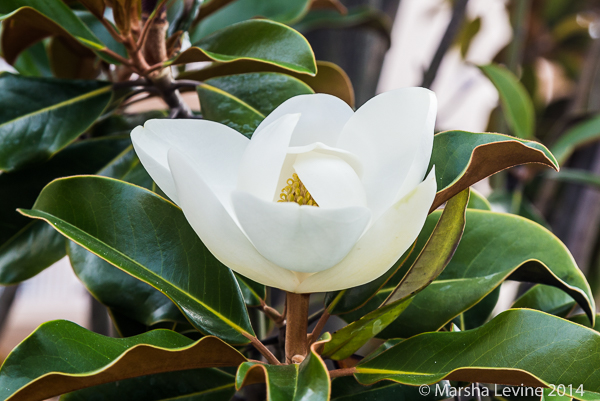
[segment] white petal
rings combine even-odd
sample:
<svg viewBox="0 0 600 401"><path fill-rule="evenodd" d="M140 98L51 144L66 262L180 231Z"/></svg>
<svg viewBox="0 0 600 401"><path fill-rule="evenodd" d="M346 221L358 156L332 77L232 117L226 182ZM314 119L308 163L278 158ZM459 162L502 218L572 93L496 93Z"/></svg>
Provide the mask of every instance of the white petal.
<svg viewBox="0 0 600 401"><path fill-rule="evenodd" d="M359 206L366 207L367 203L365 193L361 181L357 174L351 166L339 157L315 152L310 152L298 155L293 167L302 182L321 208L341 208L355 206Z"/></svg>
<svg viewBox="0 0 600 401"><path fill-rule="evenodd" d="M238 273L262 284L292 292L299 282L294 273L276 266L261 256L231 218L220 202L186 156L176 150L170 150L168 157L169 165L171 169L182 209L188 221L205 245L215 257L225 265Z"/></svg>
<svg viewBox="0 0 600 401"><path fill-rule="evenodd" d="M292 202L277 203L264 201L244 192L236 191L231 195L236 215L245 233L259 252L267 259L277 265L289 270L307 273L321 271L332 267L344 258L360 237L370 220L370 210L362 207L352 207L340 209L325 209L313 206L301 206Z"/></svg>
<svg viewBox="0 0 600 401"><path fill-rule="evenodd" d="M285 114L301 113L300 121L294 131L290 146L301 146L317 142L322 142L330 146L334 146L345 124L353 114L353 111L348 104L337 97L325 94L311 94L309 95L299 95L289 99L283 103L264 119L257 128L255 134L259 132L267 126Z"/></svg>
<svg viewBox="0 0 600 401"><path fill-rule="evenodd" d="M169 148L169 144L151 131L141 126L137 126L131 133L131 139L136 153L142 164L153 180L170 199L177 204L179 204L174 182L168 165L167 156L167 152Z"/></svg>
<svg viewBox="0 0 600 401"><path fill-rule="evenodd" d="M278 191L277 187L282 168L287 155L286 151L288 147L294 129L300 118L300 114L286 114L281 117L260 131L256 131L244 153L238 169L237 189L250 193L263 200L272 201Z"/></svg>
<svg viewBox="0 0 600 401"><path fill-rule="evenodd" d="M132 140L137 153L142 163L159 187L175 202L179 204L167 161L167 153L170 148L176 149L193 161L193 166L201 171L202 176L211 189L227 208L231 211L230 194L235 187L240 162L249 140L238 132L222 124L205 120L190 120L180 119L176 120L160 119L146 121L144 128L138 127L132 133Z"/></svg>
<svg viewBox="0 0 600 401"><path fill-rule="evenodd" d="M307 293L333 291L359 286L374 280L389 270L416 239L424 224L437 189L434 168L424 182L420 184L404 198L395 204L389 209L374 223L357 243L349 254L338 264L330 269L312 275L302 282L295 292L300 293Z"/></svg>
<svg viewBox="0 0 600 401"><path fill-rule="evenodd" d="M425 173L430 157L429 144L433 136L436 111L436 99L434 93L424 88L403 88L378 95L363 105L345 125L337 145L357 155L363 164L364 171L362 179L364 185L369 207L373 212L373 218L376 219L392 205L403 185L404 181L408 179L406 193L420 181L416 178ZM416 165L413 170L413 160Z"/></svg>
<svg viewBox="0 0 600 401"><path fill-rule="evenodd" d="M293 166L296 161L297 155L305 153L314 152L321 154L335 156L349 164L359 177L361 177L362 171L362 164L357 156L345 150L331 147L319 142L316 142L309 145L294 147L289 147L287 150L287 156L282 166L277 187L277 190L274 195L273 201L279 200L281 191L287 184L287 180L292 177L293 173L295 172Z"/></svg>

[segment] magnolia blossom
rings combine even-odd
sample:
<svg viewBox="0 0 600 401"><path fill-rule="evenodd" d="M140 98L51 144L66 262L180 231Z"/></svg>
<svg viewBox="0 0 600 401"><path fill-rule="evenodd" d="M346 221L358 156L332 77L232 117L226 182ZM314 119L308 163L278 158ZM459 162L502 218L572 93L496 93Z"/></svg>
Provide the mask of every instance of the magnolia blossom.
<svg viewBox="0 0 600 401"><path fill-rule="evenodd" d="M338 290L357 286L373 280L385 273L413 243L424 224L436 192L435 172L433 168L425 179L432 149L436 104L434 93L422 88L405 88L378 95L355 112L342 100L326 94L302 95L289 99L267 116L255 131L251 140L225 125L205 120L150 120L132 132L133 145L143 165L163 192L182 209L187 219L205 245L222 263L238 273L263 284L296 293L306 293Z"/></svg>

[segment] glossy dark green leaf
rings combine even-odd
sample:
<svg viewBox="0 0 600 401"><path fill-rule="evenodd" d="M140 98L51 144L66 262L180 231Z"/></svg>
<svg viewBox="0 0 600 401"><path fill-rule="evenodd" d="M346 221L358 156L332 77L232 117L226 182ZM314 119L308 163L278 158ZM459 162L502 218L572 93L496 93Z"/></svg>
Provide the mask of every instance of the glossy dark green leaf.
<svg viewBox="0 0 600 401"><path fill-rule="evenodd" d="M285 100L297 95L314 93L310 87L301 81L288 75L266 72L268 73L252 73L233 75L210 79L203 84L197 87L199 97L204 118L227 125L245 135L250 136L263 119Z"/></svg>
<svg viewBox="0 0 600 401"><path fill-rule="evenodd" d="M324 61L317 61L318 72L315 76L289 71L275 65L271 65L249 60L242 60L229 63L215 63L201 70L185 71L178 76L182 79L189 79L201 81L216 77L243 73L258 72L274 72L285 73L294 77L302 81L308 85L317 93L326 93L338 97L346 102L352 107L354 107L354 91L351 83L346 73L340 67L333 63Z"/></svg>
<svg viewBox="0 0 600 401"><path fill-rule="evenodd" d="M39 42L20 53L13 66L21 75L36 77L52 77L52 70L51 72L49 61L44 42Z"/></svg>
<svg viewBox="0 0 600 401"><path fill-rule="evenodd" d="M243 295L245 303L249 306L261 306L261 301L265 301L267 294L266 290L266 286L263 285L236 273L234 273L239 285Z"/></svg>
<svg viewBox="0 0 600 401"><path fill-rule="evenodd" d="M391 323L406 309L412 300L409 296L403 300L383 306L369 313L352 323L337 331L333 334L330 342L325 343L322 355L333 360L342 360L351 356L359 349Z"/></svg>
<svg viewBox="0 0 600 401"><path fill-rule="evenodd" d="M267 382L267 401L328 401L331 392L330 381L327 367L315 349L331 338L327 332L320 341L312 345L308 354L302 363L285 365L269 365L253 362L244 362L239 366L236 378L236 388L240 389L246 385L263 382Z"/></svg>
<svg viewBox="0 0 600 401"><path fill-rule="evenodd" d="M335 378L332 382L332 393L331 400L335 401L411 401L415 400L422 401L434 401L439 399L434 396L435 392L435 386L431 387L428 395L422 395L419 391L418 387L404 385L388 381L383 381L369 386L365 386L359 383L351 376Z"/></svg>
<svg viewBox="0 0 600 401"><path fill-rule="evenodd" d="M492 210L491 204L482 194L472 188L471 187L469 200L467 208L471 209L488 210L488 211Z"/></svg>
<svg viewBox="0 0 600 401"><path fill-rule="evenodd" d="M0 170L9 171L21 168L28 164L45 161L70 143L91 126L96 119L101 115L111 100L112 95L111 86L104 82L94 81L74 81L25 77L5 73L0 76L0 136Z"/></svg>
<svg viewBox="0 0 600 401"><path fill-rule="evenodd" d="M530 289L515 301L512 307L515 308L526 308L539 310L544 312L562 317L566 317L576 304L572 297L571 297L559 288L543 285L536 285ZM589 325L589 321L584 323Z"/></svg>
<svg viewBox="0 0 600 401"><path fill-rule="evenodd" d="M358 365L355 376L362 384L371 384L381 380L388 380L411 385L431 384L446 378L452 380L546 387L550 384L572 385L575 390L582 384L586 395L572 394L576 399L595 400L600 396L600 373L597 369L600 359L600 334L592 330L559 318L537 311L517 309L504 312L480 328L462 332L443 332L427 333L402 341L376 356Z"/></svg>
<svg viewBox="0 0 600 401"><path fill-rule="evenodd" d="M179 401L229 401L235 392L235 378L231 375L216 369L195 369L175 372L171 372L145 376L108 383L69 393L61 397L59 401L129 401L133 400L154 401L165 401L175 399Z"/></svg>
<svg viewBox="0 0 600 401"><path fill-rule="evenodd" d="M96 173L131 144L128 137L115 136L107 138L78 141L69 146L45 163L0 175L0 193L10 193L11 196L0 196L0 284L5 285L14 284L32 277L66 255L64 238L45 223L31 220L20 215L16 209L32 207L39 193L46 184L59 177L77 174L91 174Z"/></svg>
<svg viewBox="0 0 600 401"><path fill-rule="evenodd" d="M482 325L489 320L498 302L500 294L500 286L499 286L480 301L472 307L452 320L452 323L456 324L462 331L476 328Z"/></svg>
<svg viewBox="0 0 600 401"><path fill-rule="evenodd" d="M404 300L420 292L439 276L452 258L461 240L465 226L466 211L469 198L469 189L465 189L448 202L429 238L412 265L384 302L389 305Z"/></svg>
<svg viewBox="0 0 600 401"><path fill-rule="evenodd" d="M600 188L600 175L594 173L589 171L584 170L572 169L561 169L561 171L550 174L546 174L545 177L549 179L570 183L588 185L593 187Z"/></svg>
<svg viewBox="0 0 600 401"><path fill-rule="evenodd" d="M195 342L182 335L169 330L155 330L135 337L125 338L113 338L100 335L87 330L71 322L58 320L49 322L42 325L14 349L4 362L0 371L0 400L41 400L76 390L115 381L165 372L211 367L237 366L246 360L243 355L216 337L205 337Z"/></svg>
<svg viewBox="0 0 600 401"><path fill-rule="evenodd" d="M582 308L591 316L596 307L588 284L565 245L549 231L543 227L527 219L515 215L468 209L464 234L456 252L448 265L436 280L414 297L411 304L400 317L389 326L381 335L386 338L406 338L424 332L437 330L455 317L474 306L495 289L506 279L551 285L561 289L575 299ZM428 219L417 242L417 249L423 246L439 216L439 212L434 212ZM403 273L402 270L388 282L388 287L398 281Z"/></svg>
<svg viewBox="0 0 600 401"><path fill-rule="evenodd" d="M100 177L89 176L59 179L46 186L31 210L21 212L30 217L45 220L63 235L131 275L159 290L177 304L189 321L202 332L216 335L227 341L235 343L247 343L246 336L253 333L239 287L232 272L215 259L202 243L187 222L181 210L170 202L145 189L121 181Z"/></svg>
<svg viewBox="0 0 600 401"><path fill-rule="evenodd" d="M580 314L578 315L572 316L567 319L576 323L587 327L589 325L589 321L588 317L584 314ZM600 331L600 320L599 315L596 315L596 323L594 327L592 328L596 331Z"/></svg>
<svg viewBox="0 0 600 401"><path fill-rule="evenodd" d="M575 149L578 147L594 141L600 140L600 116L596 116L574 126L564 133L551 148L551 150L560 164L565 163Z"/></svg>
<svg viewBox="0 0 600 401"><path fill-rule="evenodd" d="M520 83L518 77L516 76L504 66L489 64L489 65L479 67L495 86L499 94L503 111L507 122L516 137L527 139L532 139L535 135L535 111L533 102L524 86Z"/></svg>
<svg viewBox="0 0 600 401"><path fill-rule="evenodd" d="M438 190L432 209L434 210L456 194L482 179L507 168L526 163L539 163L558 170L558 164L553 156L544 145L534 142L494 133L475 133L463 131L447 131L435 135L430 167L435 165Z"/></svg>
<svg viewBox="0 0 600 401"><path fill-rule="evenodd" d="M210 34L233 24L254 18L259 17L283 23L288 25L296 21L306 14L312 0L289 0L285 1L275 0L237 0L221 8L207 17L189 33L193 43Z"/></svg>
<svg viewBox="0 0 600 401"><path fill-rule="evenodd" d="M169 63L174 64L182 64L203 61L230 62L241 60L252 60L263 63L276 65L284 69L311 75L315 75L317 71L316 62L311 47L305 38L296 31L282 24L266 20L251 20L235 24L206 37L197 42Z"/></svg>
<svg viewBox="0 0 600 401"><path fill-rule="evenodd" d="M44 38L53 35L59 35L76 41L80 44L97 52L104 57L101 51L105 46L62 0L3 0L0 4L0 21L5 21L2 39L2 47L3 55L8 62L12 64L20 52Z"/></svg>

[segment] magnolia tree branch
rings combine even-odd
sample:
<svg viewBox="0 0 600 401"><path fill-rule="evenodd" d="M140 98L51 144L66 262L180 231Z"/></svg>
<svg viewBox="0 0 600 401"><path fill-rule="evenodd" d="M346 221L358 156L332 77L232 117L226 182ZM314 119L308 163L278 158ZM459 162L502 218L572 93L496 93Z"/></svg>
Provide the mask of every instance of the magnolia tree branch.
<svg viewBox="0 0 600 401"><path fill-rule="evenodd" d="M309 336L308 340L309 346L313 344L319 337L325 326L330 316L330 315L327 310L324 310L321 316L313 330Z"/></svg>
<svg viewBox="0 0 600 401"><path fill-rule="evenodd" d="M258 338L247 333L243 333L244 336L249 339L251 343L266 359L270 364L277 365L281 365L281 363L271 352Z"/></svg>
<svg viewBox="0 0 600 401"><path fill-rule="evenodd" d="M308 347L307 328L308 324L308 311L310 294L299 294L288 292L286 294L286 328L285 347L286 363L299 363L307 356Z"/></svg>

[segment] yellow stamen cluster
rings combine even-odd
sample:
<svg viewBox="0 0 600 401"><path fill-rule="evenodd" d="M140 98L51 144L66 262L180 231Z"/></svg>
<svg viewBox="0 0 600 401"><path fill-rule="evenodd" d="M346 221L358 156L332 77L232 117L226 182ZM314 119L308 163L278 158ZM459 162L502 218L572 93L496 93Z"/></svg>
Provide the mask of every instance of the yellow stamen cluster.
<svg viewBox="0 0 600 401"><path fill-rule="evenodd" d="M299 178L295 172L292 177L293 178L287 179L287 185L282 190L278 202L294 202L303 205L318 206L318 205Z"/></svg>

